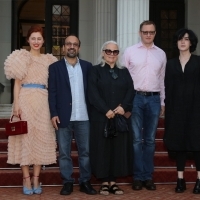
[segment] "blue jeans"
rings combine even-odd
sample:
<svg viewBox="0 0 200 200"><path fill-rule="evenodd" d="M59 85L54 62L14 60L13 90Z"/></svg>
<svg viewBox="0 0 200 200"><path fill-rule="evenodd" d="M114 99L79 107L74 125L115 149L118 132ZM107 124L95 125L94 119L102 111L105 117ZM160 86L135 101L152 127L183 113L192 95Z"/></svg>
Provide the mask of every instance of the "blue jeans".
<svg viewBox="0 0 200 200"><path fill-rule="evenodd" d="M67 183L68 182L72 182L76 181L72 177L73 169L73 165L71 157L71 144L73 136L73 130L78 150L78 155L80 176L79 181L80 185L83 182L89 181L91 177L91 170L89 156L89 121L70 121L68 127L64 128L59 128L56 132L57 140L59 148L59 165L60 169L61 177L63 180L63 184Z"/></svg>
<svg viewBox="0 0 200 200"><path fill-rule="evenodd" d="M154 170L154 162L155 140L155 136L159 117L161 108L160 99L160 95L148 96L144 96L139 94L135 94L135 97L133 101L133 106L131 120L131 127L133 135L133 147L134 159L133 168L134 180L139 180L144 181L152 178L152 174Z"/></svg>

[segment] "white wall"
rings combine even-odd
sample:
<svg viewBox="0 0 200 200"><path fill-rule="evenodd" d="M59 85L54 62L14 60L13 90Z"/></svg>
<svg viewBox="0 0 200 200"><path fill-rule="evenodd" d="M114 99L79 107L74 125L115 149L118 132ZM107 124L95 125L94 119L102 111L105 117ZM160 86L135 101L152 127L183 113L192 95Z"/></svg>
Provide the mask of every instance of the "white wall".
<svg viewBox="0 0 200 200"><path fill-rule="evenodd" d="M0 83L1 83L5 86L4 91L0 96L0 104L5 104L10 103L11 89L10 81L6 79L5 75L4 74L4 62L6 58L11 52L11 13L12 9L11 4L12 0L0 0L0 47L1 45L0 52ZM93 4L92 0L83 0L79 1L79 37L81 41L80 58L81 58L88 61L93 62L93 52L94 52L93 48L94 34L93 30L94 24L93 26L94 21L93 16L94 16L93 11L94 13Z"/></svg>
<svg viewBox="0 0 200 200"><path fill-rule="evenodd" d="M11 0L1 0L0 3L0 46L0 83L1 83L5 86L4 91L4 92L0 94L0 104L3 104L10 103L10 81L6 79L5 75L4 74L4 62L6 58L11 52Z"/></svg>
<svg viewBox="0 0 200 200"><path fill-rule="evenodd" d="M93 9L93 5L92 1L94 0L82 0L80 1L79 2L79 38L81 41L80 58L86 60L90 62L93 62L93 51L94 53L93 47L93 43L94 31L93 27L94 27Z"/></svg>
<svg viewBox="0 0 200 200"><path fill-rule="evenodd" d="M116 40L116 23L117 25L116 16L116 0L80 0L79 3L79 37L81 41L80 58L90 61L92 64L96 64L100 51L102 45L105 41L112 40Z"/></svg>
<svg viewBox="0 0 200 200"><path fill-rule="evenodd" d="M4 62L6 58L11 52L11 4L12 0L0 0L0 47L1 45L0 52L0 83L5 84L4 92L0 96L0 104L10 103L10 81L5 78L4 71ZM94 21L95 11L93 7L93 0L79 0L79 37L82 42L80 52L80 58L90 61L94 64L93 58L94 56L94 43L93 45L94 39ZM186 21L185 25L196 33L199 39L199 44L196 51L196 54L200 55L200 10L199 12L200 4L200 0L185 0L186 4Z"/></svg>
<svg viewBox="0 0 200 200"><path fill-rule="evenodd" d="M187 0L185 1L186 3L186 27L194 31L196 34L199 40L199 42L195 53L198 55L200 55L200 0Z"/></svg>

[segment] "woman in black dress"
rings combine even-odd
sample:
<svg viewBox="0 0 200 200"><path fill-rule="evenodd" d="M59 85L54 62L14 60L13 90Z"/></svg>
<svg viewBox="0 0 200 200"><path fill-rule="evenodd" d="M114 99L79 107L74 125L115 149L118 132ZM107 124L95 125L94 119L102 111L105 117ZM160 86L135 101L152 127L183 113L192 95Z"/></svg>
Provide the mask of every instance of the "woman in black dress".
<svg viewBox="0 0 200 200"><path fill-rule="evenodd" d="M92 172L96 177L102 181L102 185L100 189L100 194L106 195L110 192L114 194L123 194L123 191L116 184L116 178L133 174L132 173L132 140L130 132L118 132L110 137L105 137L104 132L104 128L108 119L113 118L118 114L123 116L126 111L131 111L134 94L133 82L128 70L120 65L118 57L119 57L119 49L118 44L114 41L109 41L104 43L101 50L100 63L92 68L89 75L88 95L90 104L91 104L90 111L91 132L90 141L90 155Z"/></svg>
<svg viewBox="0 0 200 200"><path fill-rule="evenodd" d="M166 97L165 102L165 128L164 141L168 150L176 152L176 161L178 177L175 192L183 192L186 190L186 186L183 174L187 157L187 152L192 152L195 162L197 173L197 178L193 193L197 194L200 193L200 120L200 57L195 55L190 54L196 49L198 41L196 36L193 31L186 29L181 29L175 34L174 39L174 43L176 48L179 52L179 57L172 59L167 62L165 78L165 93Z"/></svg>

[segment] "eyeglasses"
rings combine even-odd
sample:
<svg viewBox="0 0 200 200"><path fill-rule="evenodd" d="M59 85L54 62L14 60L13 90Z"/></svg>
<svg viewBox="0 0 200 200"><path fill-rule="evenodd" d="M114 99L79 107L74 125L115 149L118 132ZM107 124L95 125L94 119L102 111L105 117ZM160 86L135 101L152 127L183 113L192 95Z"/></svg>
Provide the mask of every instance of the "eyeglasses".
<svg viewBox="0 0 200 200"><path fill-rule="evenodd" d="M74 43L68 42L64 44L67 45L65 46L71 47L72 45L77 48L78 46L79 48L79 44L78 43Z"/></svg>
<svg viewBox="0 0 200 200"><path fill-rule="evenodd" d="M147 34L151 35L155 35L155 32L157 31L140 31L144 34L142 35L149 35Z"/></svg>
<svg viewBox="0 0 200 200"><path fill-rule="evenodd" d="M110 69L109 72L110 72L113 79L117 79L118 77L118 76L114 71L114 69Z"/></svg>
<svg viewBox="0 0 200 200"><path fill-rule="evenodd" d="M117 56L119 54L119 50L115 50L113 51L109 49L106 49L102 51L106 51L105 52L107 55L111 55L113 53L114 56Z"/></svg>

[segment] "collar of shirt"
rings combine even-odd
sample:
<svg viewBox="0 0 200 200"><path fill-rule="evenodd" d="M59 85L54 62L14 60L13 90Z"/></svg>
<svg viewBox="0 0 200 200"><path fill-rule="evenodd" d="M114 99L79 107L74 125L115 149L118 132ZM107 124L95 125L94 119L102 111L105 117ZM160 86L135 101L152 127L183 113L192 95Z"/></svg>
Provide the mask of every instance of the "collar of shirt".
<svg viewBox="0 0 200 200"><path fill-rule="evenodd" d="M137 45L139 49L141 47L146 48L146 46L141 42L140 41ZM157 48L154 44L154 42L151 47L149 49L155 48L156 50Z"/></svg>
<svg viewBox="0 0 200 200"><path fill-rule="evenodd" d="M72 66L67 60L64 56L64 58L65 62L67 66ZM79 64L79 58L77 56L77 61L75 65L74 66L78 64Z"/></svg>

